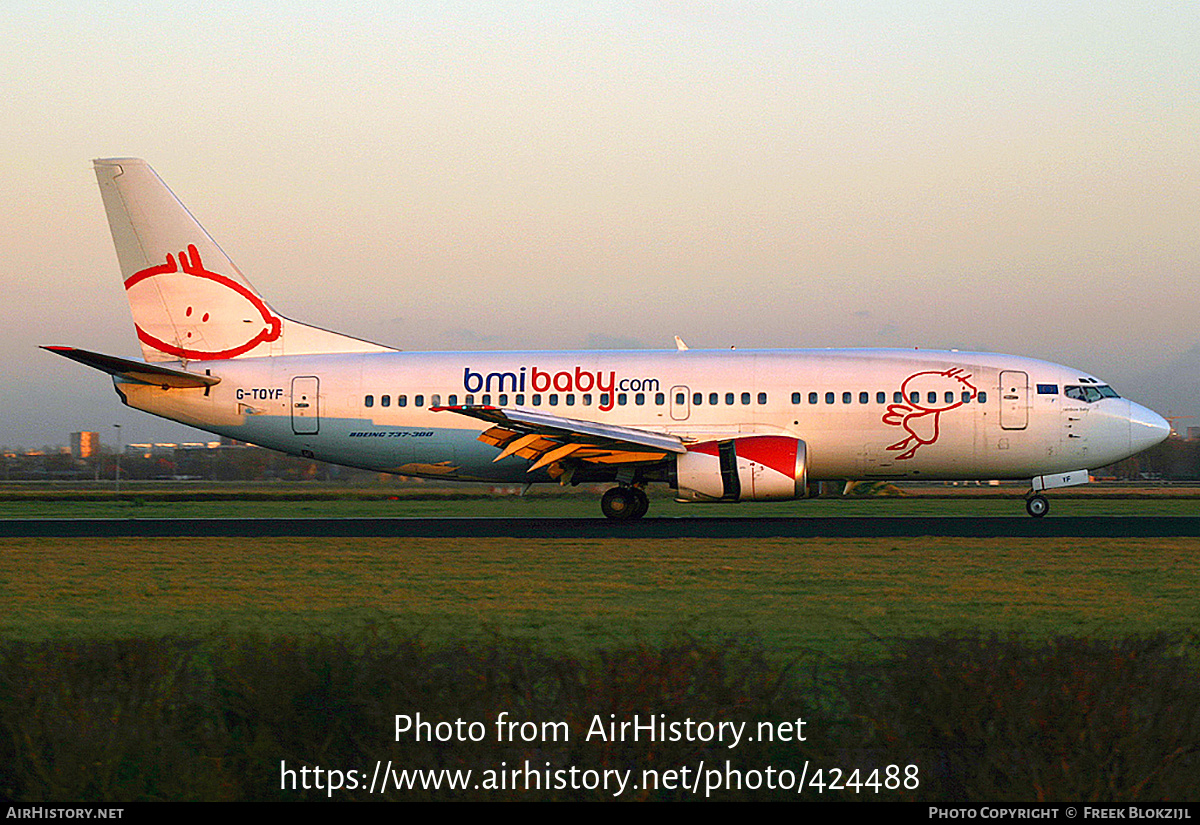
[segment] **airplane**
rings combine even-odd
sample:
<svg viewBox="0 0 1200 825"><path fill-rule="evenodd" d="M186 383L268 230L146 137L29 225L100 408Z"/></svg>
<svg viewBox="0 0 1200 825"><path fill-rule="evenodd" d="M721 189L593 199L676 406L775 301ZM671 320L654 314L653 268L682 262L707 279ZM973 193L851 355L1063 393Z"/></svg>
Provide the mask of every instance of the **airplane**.
<svg viewBox="0 0 1200 825"><path fill-rule="evenodd" d="M315 460L428 479L505 483L612 483L599 502L604 515L616 521L636 521L648 512L647 484L664 483L686 502L731 502L803 499L815 495L821 481L1029 479L1025 509L1036 518L1050 510L1044 491L1088 482L1090 470L1131 456L1166 439L1171 427L1159 414L1119 396L1104 380L1074 368L1013 355L914 349L703 350L690 348L677 337L672 351L407 352L290 320L275 311L143 159L117 158L93 161L143 357L140 361L61 345L43 348L111 375L117 394L131 407L227 437Z"/></svg>

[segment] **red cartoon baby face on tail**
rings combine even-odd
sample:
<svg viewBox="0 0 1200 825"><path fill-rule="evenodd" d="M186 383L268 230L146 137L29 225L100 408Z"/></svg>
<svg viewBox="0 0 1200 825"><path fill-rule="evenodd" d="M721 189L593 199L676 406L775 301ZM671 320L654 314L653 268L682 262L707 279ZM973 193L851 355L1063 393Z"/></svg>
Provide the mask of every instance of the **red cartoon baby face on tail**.
<svg viewBox="0 0 1200 825"><path fill-rule="evenodd" d="M126 280L125 287L133 310L138 336L142 342L170 355L195 360L226 359L249 352L261 343L277 340L281 332L282 322L261 299L243 284L231 278L205 269L195 246L191 245L177 257L168 253L165 263L141 270Z"/></svg>
<svg viewBox="0 0 1200 825"><path fill-rule="evenodd" d="M909 376L901 385L901 392L906 402L890 404L882 419L885 424L901 427L907 434L905 438L887 447L888 451L902 451L897 460L911 459L920 447L937 441L940 434L940 415L956 408L977 396L977 388L969 382L971 376L958 367L940 371L924 371Z"/></svg>

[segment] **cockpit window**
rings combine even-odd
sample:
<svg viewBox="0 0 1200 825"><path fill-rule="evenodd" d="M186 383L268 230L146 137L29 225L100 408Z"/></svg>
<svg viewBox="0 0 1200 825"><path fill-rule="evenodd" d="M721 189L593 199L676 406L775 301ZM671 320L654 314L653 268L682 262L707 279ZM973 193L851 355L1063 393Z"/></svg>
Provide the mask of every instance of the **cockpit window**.
<svg viewBox="0 0 1200 825"><path fill-rule="evenodd" d="M1109 385L1095 385L1093 386L1068 386L1064 387L1064 393L1068 398L1088 402L1094 402L1106 397L1115 398L1120 397Z"/></svg>

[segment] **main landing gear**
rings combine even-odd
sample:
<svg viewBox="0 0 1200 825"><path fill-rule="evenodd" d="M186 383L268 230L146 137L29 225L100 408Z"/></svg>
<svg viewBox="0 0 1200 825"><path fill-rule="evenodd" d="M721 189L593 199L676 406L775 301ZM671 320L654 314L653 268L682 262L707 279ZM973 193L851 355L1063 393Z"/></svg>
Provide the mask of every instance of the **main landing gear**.
<svg viewBox="0 0 1200 825"><path fill-rule="evenodd" d="M1039 494L1035 494L1026 497L1026 509L1029 515L1033 517L1038 518L1045 516L1049 511L1050 507L1048 500L1043 496Z"/></svg>
<svg viewBox="0 0 1200 825"><path fill-rule="evenodd" d="M601 498L601 509L606 517L615 521L631 521L639 519L645 515L649 506L649 501L647 495L640 487L632 486L620 486L609 489Z"/></svg>

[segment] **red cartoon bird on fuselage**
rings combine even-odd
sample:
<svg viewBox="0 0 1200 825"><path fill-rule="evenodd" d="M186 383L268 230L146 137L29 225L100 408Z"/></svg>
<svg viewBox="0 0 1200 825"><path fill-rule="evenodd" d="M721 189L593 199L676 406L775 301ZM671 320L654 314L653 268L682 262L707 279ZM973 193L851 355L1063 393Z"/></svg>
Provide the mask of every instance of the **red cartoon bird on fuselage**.
<svg viewBox="0 0 1200 825"><path fill-rule="evenodd" d="M909 376L901 385L901 395L910 402L890 404L882 419L885 424L902 427L909 436L887 447L891 451L904 451L896 459L911 459L920 447L937 441L940 433L940 415L976 398L977 390L968 380L971 376L958 367L945 370L921 372Z"/></svg>

